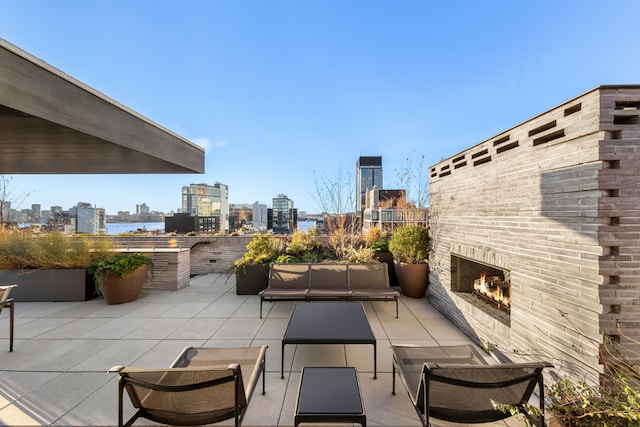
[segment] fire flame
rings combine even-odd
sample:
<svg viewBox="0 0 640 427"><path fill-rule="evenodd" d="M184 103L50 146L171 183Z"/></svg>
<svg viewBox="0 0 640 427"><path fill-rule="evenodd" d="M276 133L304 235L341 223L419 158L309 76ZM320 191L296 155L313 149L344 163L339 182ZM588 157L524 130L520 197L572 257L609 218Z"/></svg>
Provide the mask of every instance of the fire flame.
<svg viewBox="0 0 640 427"><path fill-rule="evenodd" d="M511 306L511 286L510 281L503 281L499 276L495 276L487 280L486 273L482 273L479 279L475 279L473 286L475 291L507 306Z"/></svg>

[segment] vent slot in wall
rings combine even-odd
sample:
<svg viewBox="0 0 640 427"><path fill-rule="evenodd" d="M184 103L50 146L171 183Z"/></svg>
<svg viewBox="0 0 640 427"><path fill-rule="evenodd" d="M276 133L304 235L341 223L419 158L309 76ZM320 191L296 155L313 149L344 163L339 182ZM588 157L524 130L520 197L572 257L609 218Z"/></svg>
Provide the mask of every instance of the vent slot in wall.
<svg viewBox="0 0 640 427"><path fill-rule="evenodd" d="M638 124L639 122L639 116L637 115L615 115L614 118L614 124L623 125Z"/></svg>
<svg viewBox="0 0 640 427"><path fill-rule="evenodd" d="M560 130L538 138L533 140L533 146L535 146L549 142L553 140L558 139L564 137L565 133L563 128L562 130Z"/></svg>
<svg viewBox="0 0 640 427"><path fill-rule="evenodd" d="M543 132L547 130L551 129L556 126L556 121L554 120L550 122L536 128L530 131L529 130L528 136L530 137Z"/></svg>
<svg viewBox="0 0 640 427"><path fill-rule="evenodd" d="M519 145L518 141L515 141L507 145L500 147L499 147L496 149L497 153L501 153L514 148L518 147Z"/></svg>
<svg viewBox="0 0 640 427"><path fill-rule="evenodd" d="M566 109L565 108L564 115L564 116L568 116L577 112L581 110L581 103L580 103L573 106Z"/></svg>
<svg viewBox="0 0 640 427"><path fill-rule="evenodd" d="M506 142L509 141L510 137L510 135L508 135L494 141L493 144L494 147L501 144Z"/></svg>
<svg viewBox="0 0 640 427"><path fill-rule="evenodd" d="M618 110L640 110L640 101L617 101L615 104L615 109Z"/></svg>

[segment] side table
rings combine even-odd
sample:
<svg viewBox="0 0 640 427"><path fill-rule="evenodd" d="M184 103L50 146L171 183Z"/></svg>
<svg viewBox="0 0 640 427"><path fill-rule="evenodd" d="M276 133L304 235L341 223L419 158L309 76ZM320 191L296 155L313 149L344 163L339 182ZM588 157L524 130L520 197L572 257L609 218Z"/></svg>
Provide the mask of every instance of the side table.
<svg viewBox="0 0 640 427"><path fill-rule="evenodd" d="M294 420L294 427L304 422L313 423L339 423L346 422L357 423L364 427L366 427L366 416L364 410L356 368L352 367L304 367L302 371Z"/></svg>

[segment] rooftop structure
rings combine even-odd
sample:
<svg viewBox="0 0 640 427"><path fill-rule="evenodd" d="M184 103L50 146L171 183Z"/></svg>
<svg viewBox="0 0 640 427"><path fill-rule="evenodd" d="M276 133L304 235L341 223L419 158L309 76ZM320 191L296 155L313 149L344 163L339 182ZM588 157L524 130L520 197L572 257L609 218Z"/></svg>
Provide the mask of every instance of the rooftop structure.
<svg viewBox="0 0 640 427"><path fill-rule="evenodd" d="M601 350L608 337L623 347L633 363L640 365L638 349L640 304L640 244L638 240L638 213L640 209L640 85L599 86L430 167L430 222L432 243L430 289L433 304L476 339L503 348L525 353L542 349L567 372L597 381L601 369ZM482 281L482 276L498 278L508 286L506 302L504 292L496 292L491 304L480 302L474 294L476 280Z"/></svg>
<svg viewBox="0 0 640 427"><path fill-rule="evenodd" d="M356 163L356 211L359 215L366 205L367 192L375 187L379 189L383 189L383 181L382 160L382 156L360 156Z"/></svg>
<svg viewBox="0 0 640 427"><path fill-rule="evenodd" d="M225 184L217 183L210 185L202 183L203 184L192 184L182 187L182 213L186 213L202 217L213 217L217 218L215 227L217 232L229 232L229 211L228 188Z"/></svg>
<svg viewBox="0 0 640 427"><path fill-rule="evenodd" d="M272 199L273 230L275 233L292 233L297 227L297 212L294 208L294 201L283 194L280 194Z"/></svg>
<svg viewBox="0 0 640 427"><path fill-rule="evenodd" d="M172 173L204 173L204 149L159 125L6 41L0 38L0 142L0 174L109 174Z"/></svg>

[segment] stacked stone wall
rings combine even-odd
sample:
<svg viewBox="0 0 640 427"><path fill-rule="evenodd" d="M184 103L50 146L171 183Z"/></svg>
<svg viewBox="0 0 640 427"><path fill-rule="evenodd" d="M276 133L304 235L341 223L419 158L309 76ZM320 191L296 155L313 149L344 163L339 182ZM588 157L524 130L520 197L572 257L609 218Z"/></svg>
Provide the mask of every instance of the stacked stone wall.
<svg viewBox="0 0 640 427"><path fill-rule="evenodd" d="M235 260L242 257L246 249L246 245L251 241L251 236L168 236L162 235L148 236L144 235L138 236L114 236L115 241L120 247L139 248L175 248L190 249L190 276L214 273L227 273Z"/></svg>
<svg viewBox="0 0 640 427"><path fill-rule="evenodd" d="M618 88L602 87L578 97L437 164L430 168L430 227L432 242L430 294L434 305L477 341L490 343L517 358L517 354L538 354L547 358L560 369L597 376L601 369L598 360L602 332L613 333L611 325L627 322L625 330L638 340L639 285L638 252L639 223L638 170L639 125L631 119L613 118L622 115L634 116L634 109L616 110L616 102L640 100L640 87ZM451 290L451 256L485 262L510 272L512 295L510 324L506 325L473 305Z"/></svg>

